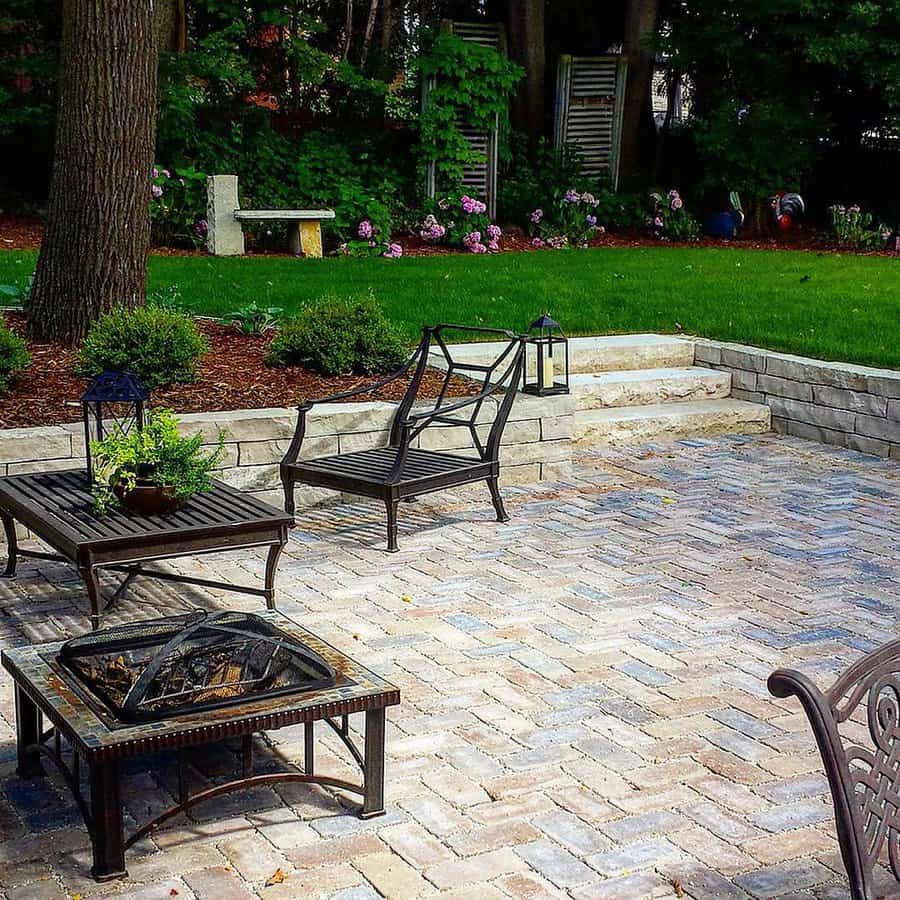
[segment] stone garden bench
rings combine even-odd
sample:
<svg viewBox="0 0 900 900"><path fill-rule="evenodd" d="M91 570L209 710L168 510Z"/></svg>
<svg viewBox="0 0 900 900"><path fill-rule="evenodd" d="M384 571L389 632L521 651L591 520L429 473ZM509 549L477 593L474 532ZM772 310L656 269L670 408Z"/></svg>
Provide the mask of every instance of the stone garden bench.
<svg viewBox="0 0 900 900"><path fill-rule="evenodd" d="M238 193L238 177L234 175L214 175L207 178L207 250L215 256L244 255L244 238L242 225L243 221L286 221L288 226L288 242L290 251L295 255L316 258L322 258L321 221L334 219L335 213L330 209L240 209Z"/></svg>

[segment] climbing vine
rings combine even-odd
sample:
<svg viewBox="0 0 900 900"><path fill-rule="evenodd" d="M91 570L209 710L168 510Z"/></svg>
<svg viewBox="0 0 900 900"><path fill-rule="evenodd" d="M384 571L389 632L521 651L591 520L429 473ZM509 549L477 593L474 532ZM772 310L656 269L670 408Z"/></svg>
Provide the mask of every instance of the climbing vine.
<svg viewBox="0 0 900 900"><path fill-rule="evenodd" d="M459 126L460 120L476 130L491 131L498 118L501 135L508 133L508 103L516 85L525 72L521 67L493 49L462 40L450 34L441 34L436 38L430 52L419 60L418 66L422 79L433 79L420 119L421 158L423 162L435 162L437 182L442 190L459 189L465 165L484 160L482 155L470 149ZM506 153L501 141L501 156Z"/></svg>

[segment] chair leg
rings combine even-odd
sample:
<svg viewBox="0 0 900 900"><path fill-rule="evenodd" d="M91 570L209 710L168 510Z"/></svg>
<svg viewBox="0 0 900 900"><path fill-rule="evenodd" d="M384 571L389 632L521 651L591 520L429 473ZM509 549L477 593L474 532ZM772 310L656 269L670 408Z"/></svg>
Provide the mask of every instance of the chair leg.
<svg viewBox="0 0 900 900"><path fill-rule="evenodd" d="M496 476L486 480L490 491L493 504L495 509L498 522L505 522L509 520L509 516L506 512L500 492Z"/></svg>
<svg viewBox="0 0 900 900"><path fill-rule="evenodd" d="M387 514L387 548L388 552L396 552L398 549L398 516L399 500L393 499L386 499L385 503Z"/></svg>
<svg viewBox="0 0 900 900"><path fill-rule="evenodd" d="M295 511L294 488L293 479L283 471L281 477L284 495L284 508L286 513L293 515Z"/></svg>

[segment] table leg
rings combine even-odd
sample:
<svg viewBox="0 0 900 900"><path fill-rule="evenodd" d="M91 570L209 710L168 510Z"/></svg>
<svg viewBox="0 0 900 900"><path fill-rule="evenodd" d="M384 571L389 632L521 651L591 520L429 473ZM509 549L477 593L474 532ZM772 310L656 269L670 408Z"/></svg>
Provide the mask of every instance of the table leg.
<svg viewBox="0 0 900 900"><path fill-rule="evenodd" d="M33 777L45 774L41 761L39 747L41 740L41 715L37 706L17 684L15 690L15 700L17 743L17 774L23 777Z"/></svg>
<svg viewBox="0 0 900 900"><path fill-rule="evenodd" d="M7 544L8 552L8 556L6 568L2 577L13 577L16 571L17 557L17 541L15 521L9 513L5 512L0 512L2 518Z"/></svg>
<svg viewBox="0 0 900 900"><path fill-rule="evenodd" d="M287 227L287 235L289 252L296 256L302 256L300 232L300 224L299 220L289 220Z"/></svg>
<svg viewBox="0 0 900 900"><path fill-rule="evenodd" d="M385 743L385 709L366 711L365 738L364 799L359 818L365 819L384 814L384 765Z"/></svg>
<svg viewBox="0 0 900 900"><path fill-rule="evenodd" d="M107 881L127 875L124 858L124 838L118 761L102 763L92 763L90 767L91 802L93 862L92 874L96 881Z"/></svg>
<svg viewBox="0 0 900 900"><path fill-rule="evenodd" d="M98 570L91 565L79 566L79 572L85 584L91 608L91 613L90 617L92 630L96 631L100 628L101 620L101 605L102 599L100 589Z"/></svg>
<svg viewBox="0 0 900 900"><path fill-rule="evenodd" d="M265 570L265 595L267 608L272 610L276 609L275 598L275 580L277 564L281 554L287 542L286 537L280 543L270 545L267 558Z"/></svg>
<svg viewBox="0 0 900 900"><path fill-rule="evenodd" d="M310 776L314 774L314 734L315 722L305 722L304 741L304 773Z"/></svg>

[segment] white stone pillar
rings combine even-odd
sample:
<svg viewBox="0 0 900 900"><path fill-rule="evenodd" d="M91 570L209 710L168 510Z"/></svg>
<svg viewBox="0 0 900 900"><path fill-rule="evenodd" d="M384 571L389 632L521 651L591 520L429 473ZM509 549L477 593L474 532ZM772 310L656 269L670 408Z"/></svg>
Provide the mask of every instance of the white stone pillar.
<svg viewBox="0 0 900 900"><path fill-rule="evenodd" d="M244 239L241 224L234 215L239 208L238 191L238 177L234 175L215 175L207 177L207 249L212 254L218 256L244 255Z"/></svg>

